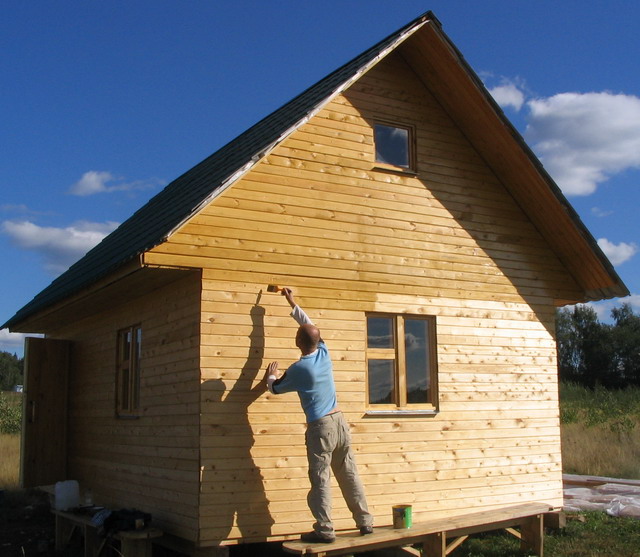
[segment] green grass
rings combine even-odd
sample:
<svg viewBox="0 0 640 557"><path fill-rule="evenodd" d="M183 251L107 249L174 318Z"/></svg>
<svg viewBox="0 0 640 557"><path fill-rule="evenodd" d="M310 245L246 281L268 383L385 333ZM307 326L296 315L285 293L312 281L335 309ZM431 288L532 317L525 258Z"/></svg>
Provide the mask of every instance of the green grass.
<svg viewBox="0 0 640 557"><path fill-rule="evenodd" d="M21 393L6 392L0 391L0 434L19 434L22 426L22 400L23 398Z"/></svg>
<svg viewBox="0 0 640 557"><path fill-rule="evenodd" d="M591 512L578 515L570 515L566 529L546 533L544 543L544 557L640 557L640 520L629 518L613 517L597 512ZM518 540L509 534L501 532L477 536L469 539L461 546L448 557L521 557L529 554L520 552ZM579 516L583 517L585 522L575 519Z"/></svg>
<svg viewBox="0 0 640 557"><path fill-rule="evenodd" d="M632 387L621 390L609 390L602 388L591 390L579 385L570 384L561 384L560 389L561 423L565 424L580 423L588 427L603 427L613 433L628 433L636 429L640 421L640 389Z"/></svg>

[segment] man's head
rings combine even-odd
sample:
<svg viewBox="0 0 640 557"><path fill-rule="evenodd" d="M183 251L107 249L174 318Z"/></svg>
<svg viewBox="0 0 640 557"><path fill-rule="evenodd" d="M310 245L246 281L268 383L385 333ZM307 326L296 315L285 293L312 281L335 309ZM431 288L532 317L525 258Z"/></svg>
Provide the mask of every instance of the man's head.
<svg viewBox="0 0 640 557"><path fill-rule="evenodd" d="M308 354L316 350L321 337L319 329L314 325L308 324L304 324L299 327L296 336L296 346L300 349L303 354Z"/></svg>

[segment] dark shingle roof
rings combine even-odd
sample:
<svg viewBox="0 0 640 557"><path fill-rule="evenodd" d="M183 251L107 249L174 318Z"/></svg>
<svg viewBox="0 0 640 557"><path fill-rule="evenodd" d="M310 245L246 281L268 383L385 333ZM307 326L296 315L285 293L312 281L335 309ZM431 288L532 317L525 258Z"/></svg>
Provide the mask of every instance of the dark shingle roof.
<svg viewBox="0 0 640 557"><path fill-rule="evenodd" d="M98 281L141 254L163 242L173 230L193 214L245 167L255 162L321 105L330 99L390 49L430 19L435 19L431 12L427 12L350 61L247 130L229 143L171 183L36 296L0 328L12 327L32 315L66 298Z"/></svg>

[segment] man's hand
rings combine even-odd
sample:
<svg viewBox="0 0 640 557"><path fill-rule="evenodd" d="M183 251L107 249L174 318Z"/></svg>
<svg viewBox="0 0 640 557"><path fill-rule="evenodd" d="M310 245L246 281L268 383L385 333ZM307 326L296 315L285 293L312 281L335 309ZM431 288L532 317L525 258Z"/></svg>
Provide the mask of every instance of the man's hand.
<svg viewBox="0 0 640 557"><path fill-rule="evenodd" d="M272 375L278 378L280 377L280 373L278 369L279 365L279 361L275 361L270 363L267 367L265 379L269 379L267 378Z"/></svg>
<svg viewBox="0 0 640 557"><path fill-rule="evenodd" d="M282 294L286 299L289 304L292 308L295 308L296 304L294 300L293 293L291 289L286 287L282 287Z"/></svg>
<svg viewBox="0 0 640 557"><path fill-rule="evenodd" d="M278 363L279 362L275 361L270 363L267 367L265 377L265 382L268 390L272 393L274 392L272 386L275 381L280 378L280 373L278 369Z"/></svg>

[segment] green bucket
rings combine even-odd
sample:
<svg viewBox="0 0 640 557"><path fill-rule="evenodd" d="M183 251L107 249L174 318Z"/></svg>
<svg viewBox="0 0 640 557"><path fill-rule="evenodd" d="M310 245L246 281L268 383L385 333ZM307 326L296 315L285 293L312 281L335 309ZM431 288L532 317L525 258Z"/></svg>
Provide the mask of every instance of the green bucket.
<svg viewBox="0 0 640 557"><path fill-rule="evenodd" d="M397 505L392 507L393 515L393 527L396 529L406 529L412 527L412 505Z"/></svg>

